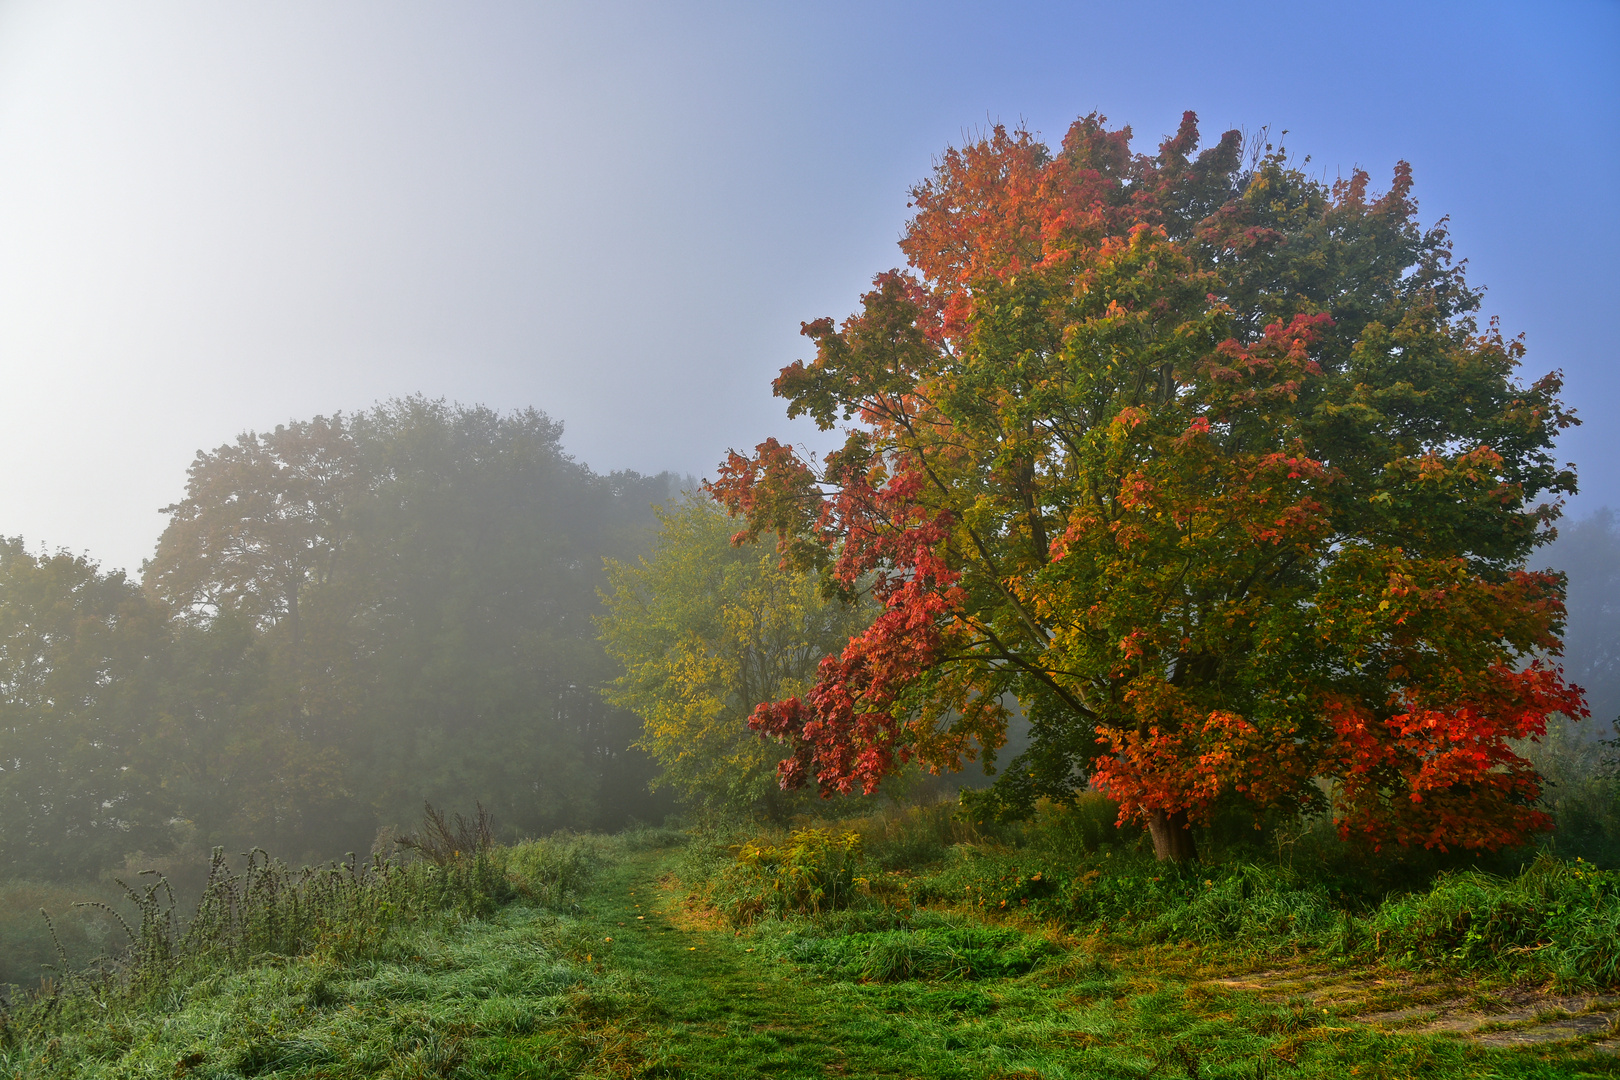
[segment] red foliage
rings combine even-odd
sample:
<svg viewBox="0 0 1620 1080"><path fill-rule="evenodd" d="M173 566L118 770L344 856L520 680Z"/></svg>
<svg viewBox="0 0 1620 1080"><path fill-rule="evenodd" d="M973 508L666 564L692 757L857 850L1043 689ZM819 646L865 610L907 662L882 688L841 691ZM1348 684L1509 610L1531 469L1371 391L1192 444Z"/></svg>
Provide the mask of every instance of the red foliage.
<svg viewBox="0 0 1620 1080"><path fill-rule="evenodd" d="M869 792L905 760L946 769L1001 740L1010 693L1044 717L1036 745L1049 795L1089 780L1120 801L1123 815L1207 817L1222 799L1310 809L1330 780L1341 830L1382 843L1496 847L1545 824L1534 774L1508 741L1540 734L1551 711L1584 716L1580 691L1543 663L1520 670L1516 656L1558 649L1559 582L1515 571L1556 507L1525 507L1536 492L1574 489L1545 455L1558 428L1569 425L1553 376L1523 388L1509 377L1523 348L1448 321L1472 296L1412 222L1411 170L1402 163L1390 193L1368 202L1365 173L1325 190L1271 157L1243 176L1235 131L1195 158L1197 129L1191 113L1153 157L1131 154L1128 129L1110 132L1097 115L1077 120L1055 156L1025 132L1003 129L947 154L912 195L917 212L901 244L912 270L878 275L857 316L804 323L817 357L782 369L775 391L826 429L853 420L847 443L817 470L775 439L727 460L710 490L748 522L742 537L774 533L786 560L822 567L839 588L871 590L882 610L800 698L759 704L750 725L793 746L781 782Z"/></svg>

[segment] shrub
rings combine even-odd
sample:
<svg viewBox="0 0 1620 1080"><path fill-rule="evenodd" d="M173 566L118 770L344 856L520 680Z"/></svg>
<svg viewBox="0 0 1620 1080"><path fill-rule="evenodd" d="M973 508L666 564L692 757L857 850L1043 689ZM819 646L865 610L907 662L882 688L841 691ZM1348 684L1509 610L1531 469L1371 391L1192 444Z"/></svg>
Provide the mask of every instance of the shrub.
<svg viewBox="0 0 1620 1080"><path fill-rule="evenodd" d="M504 868L520 889L531 898L547 904L557 904L583 890L602 856L596 845L584 838L562 836L521 843L505 851Z"/></svg>
<svg viewBox="0 0 1620 1080"><path fill-rule="evenodd" d="M420 858L441 867L487 854L493 847L494 826L492 818L481 804L476 804L475 816L469 820L457 812L452 821L429 802L424 802L424 821L418 832L398 838L398 847L415 851Z"/></svg>
<svg viewBox="0 0 1620 1080"><path fill-rule="evenodd" d="M763 916L783 917L790 914L814 915L847 907L868 883L857 872L862 856L860 835L853 832L836 833L821 829L794 830L784 843L775 846L748 841L738 848L733 863L724 871L712 897L726 919L735 925L745 925Z"/></svg>
<svg viewBox="0 0 1620 1080"><path fill-rule="evenodd" d="M1579 860L1569 864L1545 855L1512 879L1477 873L1445 875L1428 891L1390 899L1366 922L1376 952L1407 963L1435 963L1471 971L1528 974L1554 978L1566 986L1612 986L1620 982L1620 872L1599 870Z"/></svg>

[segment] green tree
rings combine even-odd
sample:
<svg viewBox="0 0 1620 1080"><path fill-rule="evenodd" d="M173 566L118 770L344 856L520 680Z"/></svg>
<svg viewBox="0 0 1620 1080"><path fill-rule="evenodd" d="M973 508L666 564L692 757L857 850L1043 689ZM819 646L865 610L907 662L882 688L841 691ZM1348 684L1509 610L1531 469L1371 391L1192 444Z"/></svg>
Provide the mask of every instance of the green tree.
<svg viewBox="0 0 1620 1080"><path fill-rule="evenodd" d="M411 397L352 416L292 423L198 456L146 575L146 586L182 616L177 665L185 683L172 710L170 757L191 818L210 842L271 842L290 856L331 854L368 843L378 824L413 821L424 798L452 807L482 801L511 831L604 826L656 809L644 791L651 763L632 749L636 719L604 702L597 689L612 672L592 627L604 556L628 556L646 542L652 523L651 504L668 494L667 478L596 474L563 452L561 425L534 409L509 414Z"/></svg>
<svg viewBox="0 0 1620 1080"><path fill-rule="evenodd" d="M845 445L816 465L774 440L728 460L713 491L802 567L818 567L847 588L869 579L883 609L808 691L759 708L753 725L794 745L782 781L870 790L908 758L945 766L1006 735L1005 694L1015 695L1031 720L1032 744L993 788L989 808L1013 814L1095 783L1149 827L1161 859L1194 858L1192 827L1225 806L1258 814L1329 809L1345 832L1378 843L1495 848L1547 824L1534 771L1512 740L1540 735L1551 712L1584 713L1580 695L1551 664L1517 665L1523 654L1559 651L1562 583L1524 566L1575 480L1552 456L1557 432L1571 423L1556 372L1525 384L1516 377L1525 346L1474 320L1478 304L1442 227L1420 228L1405 162L1382 197L1370 198L1365 172L1327 186L1271 148L1245 161L1236 131L1202 152L1191 113L1153 156L1131 152L1129 132L1082 117L1055 154L1027 133L1002 130L946 155L911 198L918 211L901 243L911 269L881 274L853 317L805 324L817 355L782 370L775 391L826 429L853 420Z"/></svg>
<svg viewBox="0 0 1620 1080"><path fill-rule="evenodd" d="M120 572L105 574L89 559L64 553L31 555L17 538L0 539L0 823L0 873L58 878L84 875L116 862L124 852L160 840L172 807L157 774L143 766L143 752L163 717L169 635L162 607L151 602Z"/></svg>
<svg viewBox="0 0 1620 1080"><path fill-rule="evenodd" d="M1568 575L1568 622L1565 638L1565 667L1586 690L1600 738L1620 721L1620 533L1613 510L1602 508L1582 520L1560 526L1557 537L1543 552L1540 560Z"/></svg>
<svg viewBox="0 0 1620 1080"><path fill-rule="evenodd" d="M363 489L354 442L341 415L281 425L268 433L249 432L211 452L199 451L188 470L187 497L163 510L171 519L155 554L143 567L143 582L182 611L211 614L229 610L267 627L285 621L294 640L300 636L300 597L306 585L331 581L347 531L342 511L353 506Z"/></svg>
<svg viewBox="0 0 1620 1080"><path fill-rule="evenodd" d="M642 718L640 745L657 760L661 770L655 783L673 788L687 804L731 812L753 810L780 817L789 800L775 782L775 771L784 751L749 732L746 719L757 704L807 691L822 658L839 653L862 624L858 606L821 594L816 575L783 567L771 544L732 544L734 525L724 509L700 494L659 512L660 527L654 552L635 562L610 561L604 615L597 621L609 653L625 671L603 690L608 701Z"/></svg>

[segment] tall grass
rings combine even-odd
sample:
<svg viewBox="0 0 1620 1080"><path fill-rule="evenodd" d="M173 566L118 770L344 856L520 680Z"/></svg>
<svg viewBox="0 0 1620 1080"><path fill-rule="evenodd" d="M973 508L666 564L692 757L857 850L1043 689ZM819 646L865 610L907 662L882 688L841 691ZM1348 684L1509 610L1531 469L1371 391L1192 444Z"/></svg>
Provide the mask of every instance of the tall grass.
<svg viewBox="0 0 1620 1080"><path fill-rule="evenodd" d="M586 885L602 854L588 838L530 841L509 849L474 843L469 851L452 848L440 862L427 857L404 863L386 852L325 866L293 869L256 850L239 869L232 869L221 850L215 850L200 900L188 918L182 916L166 878L150 872L133 886L120 883L129 915L107 900L91 900L77 909L103 920L122 941L86 967L63 964L31 990L0 999L0 1050L26 1042L32 1044L90 1019L105 1020L115 1011L177 1000L190 986L217 978L221 972L248 970L268 959L303 957L320 967L386 955L400 933L450 920L482 919L512 900L553 907L567 903ZM47 938L60 937L54 926L41 919Z"/></svg>
<svg viewBox="0 0 1620 1080"><path fill-rule="evenodd" d="M1391 898L1366 920L1365 931L1377 953L1408 962L1435 962L1467 970L1552 978L1567 986L1620 986L1620 872L1600 870L1580 860L1568 863L1546 854L1521 873L1509 879L1471 872L1444 876L1428 891Z"/></svg>
<svg viewBox="0 0 1620 1080"><path fill-rule="evenodd" d="M977 826L955 817L949 804L884 811L838 822L839 833L802 828L790 833L716 834L690 852L684 872L694 891L737 927L765 920L809 920L800 932L818 940L842 934L860 957L818 960L850 977L890 979L889 971L952 971L952 938L922 931L918 921L943 910L1038 920L1069 930L1103 934L1125 943L1187 943L1268 956L1313 953L1328 958L1553 981L1568 987L1620 987L1620 873L1546 854L1501 873L1446 866L1443 855L1388 859L1378 873L1361 866L1369 853L1328 849L1330 833L1295 832L1269 854L1257 845L1217 850L1209 862L1176 867L1155 861L1136 831L1117 829L1107 800L1086 797L1075 807L1044 806L1032 822L1010 826ZM1411 883L1374 896L1366 881ZM815 892L836 875L843 891Z"/></svg>
<svg viewBox="0 0 1620 1080"><path fill-rule="evenodd" d="M856 832L821 829L796 829L779 843L749 840L738 846L733 859L716 877L709 892L709 899L733 925L747 925L762 917L781 918L791 914L816 915L848 908L868 885L868 879L856 872L863 862L861 837Z"/></svg>

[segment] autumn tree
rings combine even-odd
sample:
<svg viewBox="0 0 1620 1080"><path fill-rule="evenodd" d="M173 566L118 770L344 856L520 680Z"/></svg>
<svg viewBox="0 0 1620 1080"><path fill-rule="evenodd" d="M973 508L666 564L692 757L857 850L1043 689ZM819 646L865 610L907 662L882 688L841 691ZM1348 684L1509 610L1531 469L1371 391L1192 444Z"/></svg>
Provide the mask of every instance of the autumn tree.
<svg viewBox="0 0 1620 1080"><path fill-rule="evenodd" d="M608 701L642 718L640 745L658 761L661 771L655 783L672 788L690 805L729 811L753 810L779 817L787 805L775 780L775 767L784 754L751 734L746 721L757 703L807 692L822 658L840 653L860 627L858 606L821 594L816 574L782 566L772 544L732 544L734 525L724 510L701 493L659 513L660 528L653 552L636 561L610 561L600 629L608 650L625 671L603 690Z"/></svg>
<svg viewBox="0 0 1620 1080"><path fill-rule="evenodd" d="M1524 570L1575 481L1551 456L1556 432L1575 421L1558 399L1559 376L1517 380L1524 344L1476 321L1479 297L1453 259L1444 224L1421 228L1405 162L1377 198L1364 172L1324 185L1269 145L1246 155L1237 131L1202 151L1191 113L1152 156L1095 115L1076 121L1055 154L1026 132L1003 130L947 154L911 199L916 211L901 243L909 268L879 275L854 316L805 323L816 357L782 369L775 392L825 429L847 424L845 445L816 464L772 439L725 462L711 490L796 567L818 569L839 588L869 588L882 610L804 693L761 704L750 723L789 744L780 782L869 791L907 759L946 769L1005 738L1009 695L1029 714L1033 743L992 788L988 808L1007 815L1095 784L1148 826L1161 859L1195 858L1192 828L1226 804L1261 812L1331 810L1342 832L1380 843L1491 849L1545 826L1535 773L1509 742L1541 733L1550 712L1584 713L1579 691L1536 654L1557 655L1563 610L1560 579Z"/></svg>

